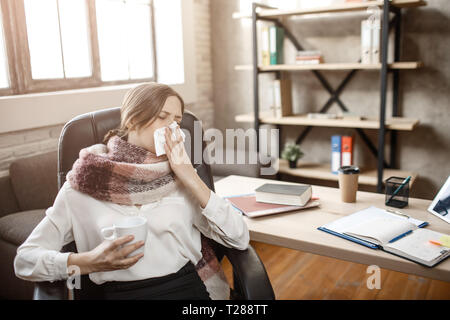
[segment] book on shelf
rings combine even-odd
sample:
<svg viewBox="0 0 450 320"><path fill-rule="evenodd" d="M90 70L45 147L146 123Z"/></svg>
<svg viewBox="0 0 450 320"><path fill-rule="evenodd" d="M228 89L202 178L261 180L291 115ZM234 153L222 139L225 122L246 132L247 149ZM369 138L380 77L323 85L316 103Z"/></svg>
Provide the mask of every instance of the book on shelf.
<svg viewBox="0 0 450 320"><path fill-rule="evenodd" d="M333 135L331 138L331 169L332 173L337 174L338 170L341 166L341 151L342 153L341 136L339 135Z"/></svg>
<svg viewBox="0 0 450 320"><path fill-rule="evenodd" d="M361 63L364 64L371 64L371 57L372 39L372 35L370 25L368 20L363 20L361 23Z"/></svg>
<svg viewBox="0 0 450 320"><path fill-rule="evenodd" d="M332 173L337 174L340 167L345 166L353 165L354 151L354 140L353 136L347 136L333 135L331 138L331 143L332 147L331 154L331 169Z"/></svg>
<svg viewBox="0 0 450 320"><path fill-rule="evenodd" d="M273 65L283 64L283 58L284 52L283 48L284 36L284 29L276 26L270 26L269 29L269 36L270 58L270 64Z"/></svg>
<svg viewBox="0 0 450 320"><path fill-rule="evenodd" d="M261 43L262 55L262 64L263 66L267 66L270 65L270 56L269 37L269 26L268 28L267 26L262 28L262 39Z"/></svg>
<svg viewBox="0 0 450 320"><path fill-rule="evenodd" d="M322 54L320 51L316 50L302 50L297 52L296 59L296 64L305 65L318 64L323 63L323 59Z"/></svg>
<svg viewBox="0 0 450 320"><path fill-rule="evenodd" d="M372 39L371 56L371 62L375 64L380 63L380 39L381 35L380 20L376 19L372 21L371 28Z"/></svg>
<svg viewBox="0 0 450 320"><path fill-rule="evenodd" d="M312 189L310 185L298 184L266 183L256 189L255 188L256 201L259 202L276 204L285 205L304 206L311 200L312 194Z"/></svg>
<svg viewBox="0 0 450 320"><path fill-rule="evenodd" d="M342 136L341 139L342 143L341 156L341 166L348 166L353 165L353 142L354 140L352 136Z"/></svg>
<svg viewBox="0 0 450 320"><path fill-rule="evenodd" d="M317 56L321 56L322 54L320 50L301 50L297 51L297 57L304 57Z"/></svg>
<svg viewBox="0 0 450 320"><path fill-rule="evenodd" d="M273 99L274 103L272 107L273 109L273 116L276 118L280 118L282 117L282 113L281 90L281 84L280 80L277 79L273 81L273 89L272 87L273 93Z"/></svg>
<svg viewBox="0 0 450 320"><path fill-rule="evenodd" d="M340 119L348 120L357 121L365 120L366 118L357 114L356 114L349 112L340 112L339 114L338 112L337 118Z"/></svg>
<svg viewBox="0 0 450 320"><path fill-rule="evenodd" d="M309 60L296 60L296 64L299 65L315 65L320 64L323 62L319 59L313 59Z"/></svg>
<svg viewBox="0 0 450 320"><path fill-rule="evenodd" d="M361 63L366 64L376 64L380 62L380 39L381 35L380 26L380 22L379 18L377 14L373 14L370 18L361 22Z"/></svg>
<svg viewBox="0 0 450 320"><path fill-rule="evenodd" d="M292 114L292 93L291 86L292 86L289 73L282 72L280 78L273 81L272 92L273 90L273 104L271 108L273 109L273 116L277 118L282 118L280 117L288 116Z"/></svg>
<svg viewBox="0 0 450 320"><path fill-rule="evenodd" d="M296 61L301 61L316 60L320 60L321 58L321 56L297 56L296 59Z"/></svg>

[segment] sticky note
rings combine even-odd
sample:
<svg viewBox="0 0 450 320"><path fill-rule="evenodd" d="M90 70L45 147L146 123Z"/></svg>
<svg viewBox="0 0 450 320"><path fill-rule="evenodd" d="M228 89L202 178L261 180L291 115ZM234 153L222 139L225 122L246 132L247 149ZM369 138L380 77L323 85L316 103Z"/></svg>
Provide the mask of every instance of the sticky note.
<svg viewBox="0 0 450 320"><path fill-rule="evenodd" d="M446 235L447 236L442 236L439 240L443 246L450 247L450 236Z"/></svg>

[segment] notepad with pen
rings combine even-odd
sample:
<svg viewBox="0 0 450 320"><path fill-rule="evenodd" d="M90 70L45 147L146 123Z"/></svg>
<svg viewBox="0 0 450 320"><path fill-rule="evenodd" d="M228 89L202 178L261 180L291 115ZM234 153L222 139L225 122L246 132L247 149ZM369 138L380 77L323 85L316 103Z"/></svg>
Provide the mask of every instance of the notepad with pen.
<svg viewBox="0 0 450 320"><path fill-rule="evenodd" d="M392 254L402 257L428 267L432 267L450 256L450 248L433 244L444 236L444 234L427 229L422 229L429 224L423 221L390 213L385 210L373 206L348 216L338 219L330 223L320 227L318 229L374 249L381 249Z"/></svg>

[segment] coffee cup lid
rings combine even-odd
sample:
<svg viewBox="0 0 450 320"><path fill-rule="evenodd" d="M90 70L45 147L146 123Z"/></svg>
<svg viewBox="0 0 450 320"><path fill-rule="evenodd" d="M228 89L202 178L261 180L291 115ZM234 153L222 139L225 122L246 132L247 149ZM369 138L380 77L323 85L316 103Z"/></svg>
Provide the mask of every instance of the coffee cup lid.
<svg viewBox="0 0 450 320"><path fill-rule="evenodd" d="M340 172L344 174L359 174L360 172L359 168L356 166L344 166L339 168L338 172Z"/></svg>

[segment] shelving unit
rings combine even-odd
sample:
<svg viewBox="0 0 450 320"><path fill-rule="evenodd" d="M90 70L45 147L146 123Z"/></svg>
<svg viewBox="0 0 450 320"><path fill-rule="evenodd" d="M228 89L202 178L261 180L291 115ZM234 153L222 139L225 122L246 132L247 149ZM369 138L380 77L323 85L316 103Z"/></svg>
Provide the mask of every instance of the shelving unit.
<svg viewBox="0 0 450 320"><path fill-rule="evenodd" d="M331 173L330 164L304 163L300 161L301 165L296 168L290 168L288 162L283 159L279 159L279 171L282 173L300 177L307 178L331 181L338 181L338 176ZM361 171L358 180L359 184L370 186L377 186L377 170L368 168L360 168ZM411 186L417 177L416 173L405 171L389 169L385 169L383 173L383 178L384 180L392 176L396 176L405 177L411 175Z"/></svg>
<svg viewBox="0 0 450 320"><path fill-rule="evenodd" d="M396 169L397 131L412 131L418 124L420 120L401 117L399 111L399 83L401 70L413 70L421 67L423 63L414 61L406 62L400 62L400 49L402 8L407 8L425 6L427 1L417 0L380 0L361 3L345 4L302 10L281 10L254 3L251 16L243 14L233 14L233 19L252 18L253 65L236 66L235 70L251 70L253 74L253 86L254 104L253 113L235 116L236 122L253 122L255 129L258 133L260 124L276 124L279 130L284 125L306 126L295 142L298 144L302 142L313 127L335 127L354 128L377 160L377 169L363 169L360 180L360 184L376 185L378 193L383 191L383 181L390 176L402 176L411 175L416 179L417 174ZM381 63L376 64L346 63L326 63L314 65L291 65L287 64L263 66L258 66L257 21L269 21L280 27L284 28L286 38L290 40L297 50L304 50L300 43L283 23L285 17L329 13L363 11L374 5L379 7L383 10L381 44ZM380 71L380 111L378 119L357 120L339 119L310 119L303 115L286 116L278 118L259 111L259 75L263 73L274 73L279 80L282 72L300 72L311 71L331 96L325 105L319 111L325 114L335 101L343 112L349 110L341 100L339 96L356 73L360 71ZM290 169L284 159L279 159L280 168L279 172L295 176L335 181L338 177L331 173L329 165L319 164L303 164L300 168ZM321 72L321 71L349 71L338 87L334 90ZM393 105L391 117L386 118L387 88L387 79L388 73L392 73ZM389 32L393 28L395 37L394 48L394 63L387 63ZM378 145L377 148L363 131L367 129L378 130ZM386 162L384 151L387 131L390 133L390 145L391 149L389 163ZM257 135L257 148L259 152L259 135ZM392 12L393 18L389 19Z"/></svg>

